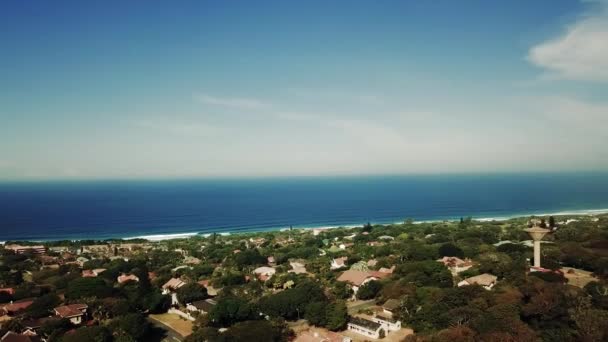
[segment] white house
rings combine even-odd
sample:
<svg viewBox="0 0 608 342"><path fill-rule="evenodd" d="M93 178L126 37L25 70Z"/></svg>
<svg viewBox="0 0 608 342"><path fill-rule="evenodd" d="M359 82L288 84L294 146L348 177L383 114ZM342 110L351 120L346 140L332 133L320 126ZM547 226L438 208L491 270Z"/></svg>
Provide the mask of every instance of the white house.
<svg viewBox="0 0 608 342"><path fill-rule="evenodd" d="M391 317L381 315L377 315L373 317L372 316L371 320L381 325L383 329L387 332L397 331L401 329L401 321L395 319Z"/></svg>
<svg viewBox="0 0 608 342"><path fill-rule="evenodd" d="M345 256L345 257L336 258L332 260L330 269L331 268L332 270L339 269L345 267L346 267L346 262L348 259L349 258Z"/></svg>
<svg viewBox="0 0 608 342"><path fill-rule="evenodd" d="M272 267L264 266L255 269L253 272L259 280L264 281L268 280L269 279L276 273L276 269Z"/></svg>
<svg viewBox="0 0 608 342"><path fill-rule="evenodd" d="M352 331L358 334L375 339L379 339L381 334L380 331L382 330L386 335L386 331L382 327L382 325L373 321L367 319L356 317L350 317L349 321L347 324L347 330Z"/></svg>
<svg viewBox="0 0 608 342"><path fill-rule="evenodd" d="M171 294L172 301L171 304L174 305L178 305L179 303L175 291L186 284L185 282L178 278L173 278L168 281L162 286L162 294Z"/></svg>
<svg viewBox="0 0 608 342"><path fill-rule="evenodd" d="M59 306L54 309L56 315L62 318L68 319L73 324L77 325L82 323L83 318L86 314L88 307L86 304L72 304L68 305Z"/></svg>

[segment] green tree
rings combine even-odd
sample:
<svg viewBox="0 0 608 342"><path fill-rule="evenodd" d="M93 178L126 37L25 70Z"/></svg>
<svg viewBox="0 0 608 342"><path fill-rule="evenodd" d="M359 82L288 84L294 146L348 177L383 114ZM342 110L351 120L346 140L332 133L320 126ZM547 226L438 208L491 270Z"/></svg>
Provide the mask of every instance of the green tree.
<svg viewBox="0 0 608 342"><path fill-rule="evenodd" d="M453 283L452 276L448 269L441 263L431 260L410 262L398 266L396 270L396 274L403 276L403 280L419 286L453 287Z"/></svg>
<svg viewBox="0 0 608 342"><path fill-rule="evenodd" d="M26 309L25 313L27 317L34 318L39 318L48 316L56 306L58 306L61 302L60 298L55 294L47 294L40 297L36 298L32 304Z"/></svg>
<svg viewBox="0 0 608 342"><path fill-rule="evenodd" d="M374 298L382 288L382 284L380 282L373 280L370 281L362 285L358 290L356 294L357 298L361 300L365 300Z"/></svg>
<svg viewBox="0 0 608 342"><path fill-rule="evenodd" d="M314 302L306 305L305 315L305 319L312 325L321 327L326 325L326 311L327 303L323 302Z"/></svg>
<svg viewBox="0 0 608 342"><path fill-rule="evenodd" d="M229 326L237 322L258 318L252 305L246 301L236 297L225 297L218 300L217 304L212 308L209 314L209 321L212 326Z"/></svg>
<svg viewBox="0 0 608 342"><path fill-rule="evenodd" d="M462 249L457 246L453 244L448 242L441 245L438 250L440 258L441 257L447 256L452 257L458 257L460 258L464 257L464 253Z"/></svg>
<svg viewBox="0 0 608 342"><path fill-rule="evenodd" d="M70 299L78 299L87 297L91 297L102 298L109 297L112 293L112 288L106 284L104 280L100 278L78 278L68 284L68 287L66 293L66 297Z"/></svg>
<svg viewBox="0 0 608 342"><path fill-rule="evenodd" d="M287 342L292 334L288 327L283 322L277 321L268 321L264 320L262 321L247 321L236 324L225 333L227 341L242 342L260 341L277 342Z"/></svg>
<svg viewBox="0 0 608 342"><path fill-rule="evenodd" d="M61 341L64 342L80 342L84 341L91 342L112 342L112 335L109 329L103 326L93 326L89 327L82 327L76 330L72 333L64 335Z"/></svg>
<svg viewBox="0 0 608 342"><path fill-rule="evenodd" d="M351 289L347 283L343 282L335 282L332 287L331 293L335 296L336 299L347 299L351 297L353 293L352 289Z"/></svg>
<svg viewBox="0 0 608 342"><path fill-rule="evenodd" d="M333 331L343 330L345 328L348 321L348 314L346 304L344 300L339 300L334 303L328 306L326 314L327 319L326 328Z"/></svg>
<svg viewBox="0 0 608 342"><path fill-rule="evenodd" d="M129 314L116 318L110 322L109 327L113 330L114 334L119 336L126 335L130 337L134 340L140 340L146 335L150 328L149 324L144 316L140 313L129 313Z"/></svg>
<svg viewBox="0 0 608 342"><path fill-rule="evenodd" d="M190 283L180 287L177 291L177 297L180 303L185 304L192 303L192 302L204 299L208 297L207 290L202 286L197 283Z"/></svg>

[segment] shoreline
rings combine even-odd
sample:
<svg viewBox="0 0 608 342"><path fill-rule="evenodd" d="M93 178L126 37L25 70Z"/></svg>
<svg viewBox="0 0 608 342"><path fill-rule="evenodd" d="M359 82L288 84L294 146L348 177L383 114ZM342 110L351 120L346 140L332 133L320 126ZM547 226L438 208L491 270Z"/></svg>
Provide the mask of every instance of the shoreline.
<svg viewBox="0 0 608 342"><path fill-rule="evenodd" d="M78 238L38 239L9 239L0 242L3 246L7 241L20 242L40 242L38 243L65 241L70 241L74 242L91 240L95 241L118 240L128 241L132 240L143 239L152 242L156 242L180 239L184 239L198 236L207 238L214 233L224 236L261 233L264 232L276 232L289 230L289 228L283 227L267 227L269 228L256 229L244 231L240 230L236 231L193 231L187 232L146 234L131 236L96 237ZM473 221L484 222L497 222L534 216L592 216L604 214L608 214L608 208L600 209L565 209L553 212L540 212L516 213L511 215L479 217L471 216ZM303 225L293 226L293 230L332 229L337 229L341 228L348 229L362 227L366 222L360 223L351 223L339 225ZM461 217L446 217L424 220L416 220L411 223L415 224L432 223L445 221L452 222L458 221ZM392 220L371 222L369 223L381 225L400 224L404 222L407 218L397 221Z"/></svg>

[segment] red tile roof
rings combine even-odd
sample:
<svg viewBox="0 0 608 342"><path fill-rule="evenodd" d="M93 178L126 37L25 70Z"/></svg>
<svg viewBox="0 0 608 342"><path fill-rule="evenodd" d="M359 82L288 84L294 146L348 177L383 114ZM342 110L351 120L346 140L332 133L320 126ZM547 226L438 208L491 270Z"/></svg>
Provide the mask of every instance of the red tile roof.
<svg viewBox="0 0 608 342"><path fill-rule="evenodd" d="M9 304L4 307L5 311L9 314L14 314L24 310L30 306L33 302L33 300L23 300L25 301L16 302Z"/></svg>
<svg viewBox="0 0 608 342"><path fill-rule="evenodd" d="M57 315L63 318L68 318L80 316L84 315L83 311L84 311L89 307L85 304L69 304L71 305L66 305L58 307L55 308L56 315Z"/></svg>
<svg viewBox="0 0 608 342"><path fill-rule="evenodd" d="M123 275L125 274L121 275L117 278L118 283L122 284L123 283L129 281L134 281L138 282L139 280L139 278L137 276L133 275Z"/></svg>
<svg viewBox="0 0 608 342"><path fill-rule="evenodd" d="M5 292L11 295L13 295L15 291L14 290L13 288L0 288L0 292Z"/></svg>

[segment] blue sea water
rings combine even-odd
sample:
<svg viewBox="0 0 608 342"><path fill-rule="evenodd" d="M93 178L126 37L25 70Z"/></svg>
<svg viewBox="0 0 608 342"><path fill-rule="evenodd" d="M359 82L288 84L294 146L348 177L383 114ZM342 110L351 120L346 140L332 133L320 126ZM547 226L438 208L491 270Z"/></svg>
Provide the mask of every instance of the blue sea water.
<svg viewBox="0 0 608 342"><path fill-rule="evenodd" d="M477 218L502 217L569 211L599 210L608 208L608 174L604 173L548 174L436 175L414 176L318 177L300 178L220 180L30 182L0 183L0 240L44 240L130 237L184 233L239 232L286 228L292 224L294 228L351 225L368 222L379 223L397 222L409 218L416 220L456 219L465 216Z"/></svg>

